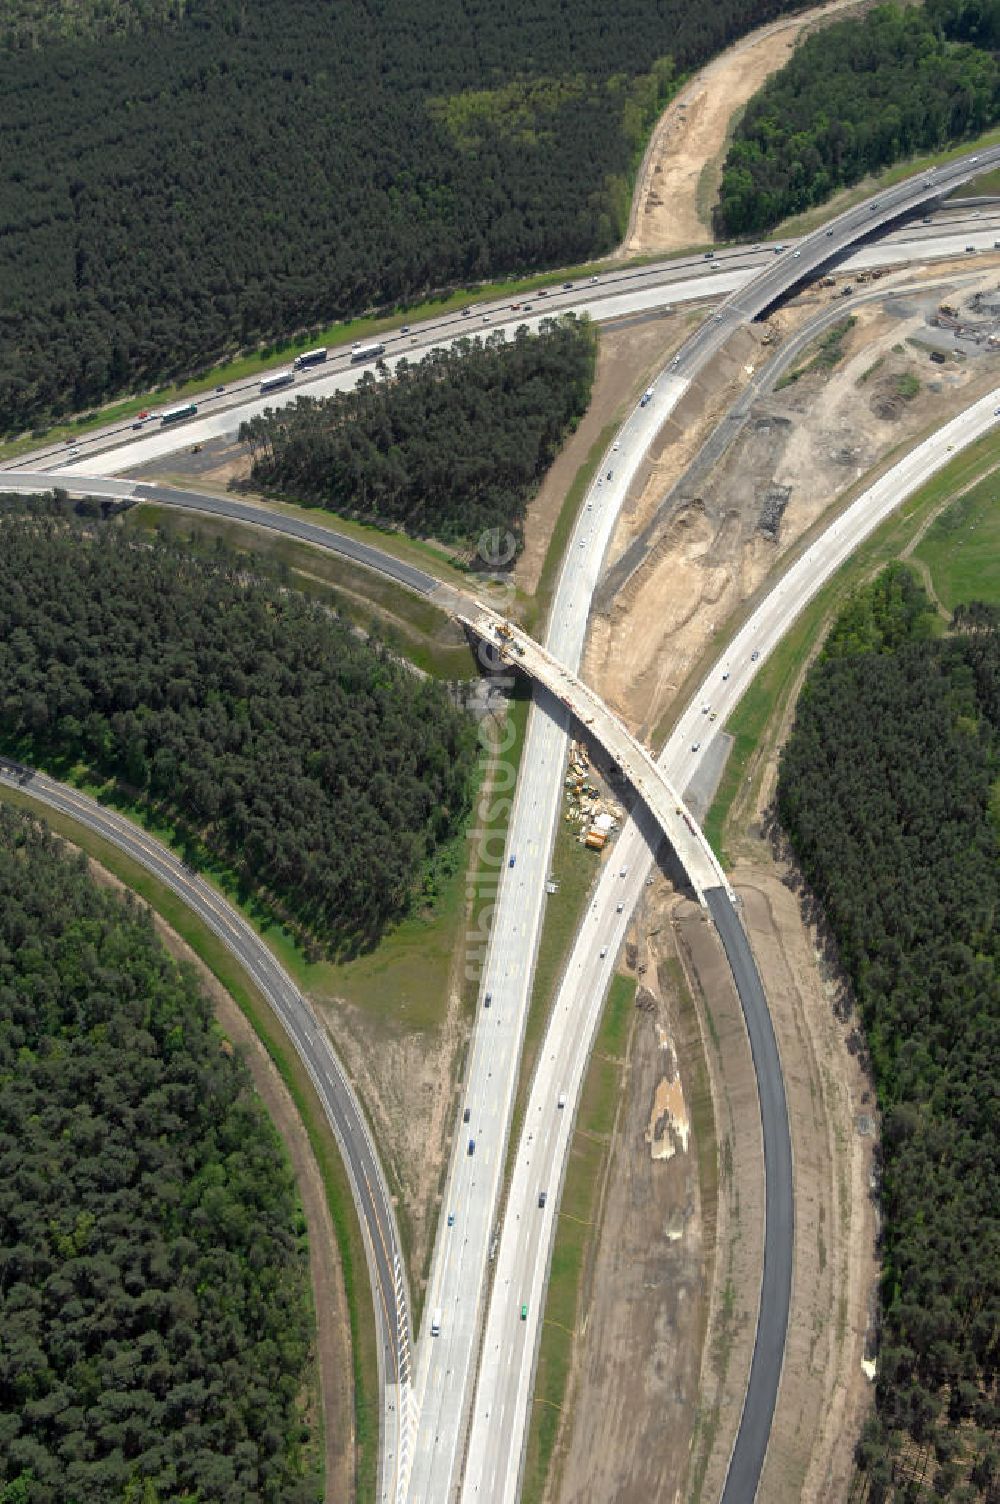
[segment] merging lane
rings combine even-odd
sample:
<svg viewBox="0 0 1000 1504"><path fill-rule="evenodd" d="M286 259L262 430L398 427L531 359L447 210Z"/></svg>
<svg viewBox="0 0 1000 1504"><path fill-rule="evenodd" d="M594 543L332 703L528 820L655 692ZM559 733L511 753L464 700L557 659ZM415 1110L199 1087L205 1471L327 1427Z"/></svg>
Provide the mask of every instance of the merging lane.
<svg viewBox="0 0 1000 1504"><path fill-rule="evenodd" d="M401 1488L413 1457L412 1499L448 1500L460 1476L466 1410L474 1376L490 1245L496 1228L504 1157L565 759L568 716L565 707L540 692L531 711L522 768L485 951L484 983L465 1087L471 1120L483 1125L470 1153L462 1132L449 1171L446 1204L455 1210L455 1222L441 1226L432 1264L427 1312L444 1312L440 1336L425 1337L420 1346L417 1391L422 1411L414 1451L403 1437L394 1455ZM695 377L731 334L833 258L843 256L859 239L1000 161L1000 148L993 148L888 191L872 206L860 205L779 255L740 249L726 256L727 269L709 277L694 261L669 268L670 283L650 269L610 274L581 301L579 285L552 294L543 309L532 294L531 318L496 304L506 322L536 324L542 314L582 308L598 319L673 297L732 292L688 340L656 383L653 402L636 408L604 460L578 519L558 584L545 646L573 672L579 664L597 575L628 487L657 432ZM242 418L295 397L294 390L124 443L120 428L100 435L86 457L52 472L53 450L35 468L46 489L57 482L106 496L158 490L108 476L216 435L230 433ZM591 937L576 1018L558 1037L588 1037L584 1014L600 1004L649 851L640 823L631 822L619 841L619 853L636 852L617 889L606 871L592 917L602 938L596 959ZM398 1308L399 1245L376 1232L372 1243L389 1373L405 1371L405 1342L387 1331ZM667 774L682 790L699 758L688 712L664 753ZM757 624L781 635L796 597L790 574L759 609L771 611ZM505 1421L507 1450L522 1431L530 1384L530 1361L526 1381L522 1372ZM301 385L316 394L355 382L360 372L338 354L346 368ZM549 1245L535 1244L529 1280L539 1293L549 1257ZM359 1121L341 1125L345 1155L354 1174L353 1138L368 1131ZM515 1201L516 1164L503 1240L531 1201ZM196 497L197 508L232 514L242 503ZM446 320L450 338L474 332L476 320ZM528 1320L520 1339L530 1358L538 1330ZM430 577L416 570L409 586L426 594ZM301 1036L292 1033L301 1054L312 1037L300 1018ZM899 251L885 246L861 254L901 259ZM733 673L726 682L733 693L747 678ZM551 1173L559 1183L563 1161L553 1156ZM424 341L438 343L433 327L421 326ZM468 1442L471 1460L479 1443L475 1425ZM24 461L11 485L28 483ZM511 1497L508 1465L502 1492L490 1497ZM271 525L286 528L297 519L274 517ZM373 1150L369 1167L384 1191ZM393 343L393 357L412 352ZM327 547L332 534L317 527ZM382 1209L393 1220L386 1193ZM516 1278L528 1280L524 1262ZM541 1223L551 1231L551 1211Z"/></svg>
<svg viewBox="0 0 1000 1504"><path fill-rule="evenodd" d="M516 1154L485 1329L479 1383L470 1427L463 1504L500 1504L517 1498L548 1270L574 1114L604 1000L631 913L641 896L661 833L643 807L624 827L574 944L542 1042ZM963 448L997 426L999 388L929 437L868 489L795 562L751 614L700 684L658 760L677 787L686 788L717 734L768 657L809 601L892 511ZM756 1496L780 1380L790 1295L793 1215L787 1117L779 1057L765 1000L739 917L720 888L706 894L741 995L758 1079L765 1157L765 1258L754 1351L744 1411L724 1486L723 1504L748 1504Z"/></svg>

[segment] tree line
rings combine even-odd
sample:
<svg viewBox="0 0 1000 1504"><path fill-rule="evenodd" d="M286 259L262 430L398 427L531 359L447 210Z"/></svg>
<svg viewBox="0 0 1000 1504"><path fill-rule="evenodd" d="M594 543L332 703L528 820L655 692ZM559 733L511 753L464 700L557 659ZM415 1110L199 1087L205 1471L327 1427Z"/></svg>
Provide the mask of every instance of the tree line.
<svg viewBox="0 0 1000 1504"><path fill-rule="evenodd" d="M486 528L512 534L520 546L526 508L570 427L574 427L588 407L595 363L596 343L589 323L569 317L544 321L536 338L523 325L509 342L502 331L432 352L415 364L403 358L392 372L381 362L376 376L368 370L356 388L321 399L305 397L242 424L239 433L252 455L251 485L266 492L457 544L474 560L476 541Z"/></svg>
<svg viewBox="0 0 1000 1504"><path fill-rule="evenodd" d="M19 431L130 391L197 374L221 359L374 308L409 303L434 290L569 263L612 249L627 223L633 173L656 115L684 73L752 27L798 7L806 0L624 0L610 17L604 0L468 0L398 0L391 6L307 0L194 0L168 7L155 0L107 11L96 2L47 8L59 37L37 31L38 0L11 0L0 23L12 46L0 56L0 260L0 434Z"/></svg>
<svg viewBox="0 0 1000 1504"><path fill-rule="evenodd" d="M978 135L1000 119L1000 9L993 0L929 0L922 6L882 5L864 17L836 23L807 38L788 62L751 100L738 126L725 161L719 199L713 213L714 229L720 237L752 236L829 198L834 192L895 161Z"/></svg>
<svg viewBox="0 0 1000 1504"><path fill-rule="evenodd" d="M212 561L189 559L177 544L136 544L119 526L0 514L0 738L8 750L55 771L81 764L177 829L195 861L219 862L267 912L289 923L302 938L331 951L352 952L369 945L419 898L436 855L460 830L468 807L475 738L471 721L453 708L443 688L410 672L374 637L362 641L343 619L262 574L248 575L246 560L221 548Z"/></svg>
<svg viewBox="0 0 1000 1504"><path fill-rule="evenodd" d="M323 1498L311 1423L303 1412L314 1328L305 1236L290 1167L242 1062L221 1038L194 973L173 963L154 933L148 909L95 886L82 856L72 859L41 823L0 804L0 1497L8 1504L167 1504L167 1500L303 1504Z"/></svg>
<svg viewBox="0 0 1000 1504"><path fill-rule="evenodd" d="M776 806L809 888L832 933L856 999L882 1114L882 1323L874 1411L857 1454L873 1501L992 1500L1000 1478L996 1440L1000 1412L996 1384L1000 1320L1000 1140L995 1079L1000 1040L1000 842L991 800L1000 772L1000 612L980 605L957 611L951 636L932 638L930 603L907 569L895 565L859 596L837 623L801 694L792 734L781 760Z"/></svg>

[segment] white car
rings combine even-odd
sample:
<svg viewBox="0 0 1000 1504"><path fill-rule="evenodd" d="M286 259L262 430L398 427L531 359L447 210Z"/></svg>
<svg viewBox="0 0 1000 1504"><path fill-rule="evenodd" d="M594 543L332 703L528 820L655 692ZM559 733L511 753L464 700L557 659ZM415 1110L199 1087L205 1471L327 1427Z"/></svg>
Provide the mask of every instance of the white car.
<svg viewBox="0 0 1000 1504"><path fill-rule="evenodd" d="M603 946L600 951L600 958L605 958L607 954L607 946Z"/></svg>
<svg viewBox="0 0 1000 1504"><path fill-rule="evenodd" d="M692 752L697 752L700 748L700 741L696 741L692 743L691 748Z"/></svg>
<svg viewBox="0 0 1000 1504"><path fill-rule="evenodd" d="M618 451L620 448L620 440L616 439L614 442L612 447L614 451Z"/></svg>

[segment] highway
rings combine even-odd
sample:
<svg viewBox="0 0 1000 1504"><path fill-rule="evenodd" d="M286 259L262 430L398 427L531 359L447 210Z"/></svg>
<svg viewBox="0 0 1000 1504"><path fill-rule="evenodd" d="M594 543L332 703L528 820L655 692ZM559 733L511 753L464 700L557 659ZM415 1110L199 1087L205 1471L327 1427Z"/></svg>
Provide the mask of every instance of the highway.
<svg viewBox="0 0 1000 1504"><path fill-rule="evenodd" d="M514 1501L517 1495L547 1276L574 1113L603 1004L631 913L641 897L661 832L642 807L622 831L573 947L541 1047L514 1162L483 1341L481 1368L469 1434L463 1501ZM997 426L1000 387L926 439L869 488L788 568L730 641L692 697L658 760L677 787L684 789L759 669L810 600L882 522L957 452ZM706 894L740 992L757 1074L765 1152L765 1259L755 1344L745 1408L726 1479L722 1504L747 1504L755 1498L779 1385L790 1292L793 1214L786 1108L778 1056L766 1004L739 919L720 889ZM540 1190L547 1190L545 1208L537 1206Z"/></svg>
<svg viewBox="0 0 1000 1504"><path fill-rule="evenodd" d="M486 1280L488 1251L496 1225L501 1176L554 828L560 797L568 719L565 707L540 693L533 708L486 953L483 988L465 1085L465 1100L479 1132L471 1155L460 1131L446 1189L446 1206L456 1214L452 1226L442 1222L432 1265L427 1311L443 1310L442 1334L420 1344L417 1380L420 1420L413 1456L412 1498L434 1500L450 1498L460 1470L465 1412L472 1385ZM710 275L695 259L670 267L669 280L653 281L651 269L607 274L604 285L568 288L532 305L531 319L497 305L507 323L536 322L541 313L573 306L605 318L662 303L664 286L673 300L732 289L730 295L679 351L670 369L657 380L654 402L633 412L605 460L578 519L556 594L545 648L573 672L579 664L590 606L604 553L630 483L656 433L693 379L734 329L767 308L806 275L850 248L860 237L1000 160L997 148L941 169L932 183L922 178L881 195L876 211L856 208L782 253L738 250L725 257L725 270ZM44 475L46 487L57 481L81 486L88 471L106 478L86 485L93 494L115 473L221 433L230 433L241 418L283 399L271 396L123 443L121 427L87 442L87 458ZM629 864L621 889L602 879L594 919L608 955L586 973L589 998L604 990L627 921L635 876ZM693 744L666 764L670 779L682 789L698 755ZM357 368L347 368L307 383L319 395L325 382L347 384L357 379ZM520 1389L508 1414L507 1445L524 1420ZM509 1228L523 1215L512 1186L497 1268ZM472 332L478 320L448 320L450 335ZM536 1248L533 1281L544 1277L548 1254ZM584 1013L574 1012L570 1032L585 1038ZM521 1341L533 1353L536 1328L528 1321ZM943 242L923 237L921 260ZM647 845L639 834L636 859L640 867ZM877 253L900 259L902 251L880 246ZM423 339L441 342L430 327L421 325ZM475 1424L469 1439L470 1460L478 1444ZM561 1180L561 1164L553 1158L553 1174Z"/></svg>
<svg viewBox="0 0 1000 1504"><path fill-rule="evenodd" d="M107 840L171 889L227 947L269 1004L309 1073L347 1168L364 1235L373 1288L376 1320L380 1339L379 1361L386 1400L381 1458L382 1498L396 1500L398 1479L407 1462L411 1354L406 1279L391 1197L359 1101L314 1011L253 929L210 884L190 871L172 851L135 824L78 791L8 759L0 757L0 780L19 787L37 802L63 814Z"/></svg>
<svg viewBox="0 0 1000 1504"><path fill-rule="evenodd" d="M1000 234L1000 215L994 210L937 210L931 225L913 224L886 232L878 242L847 254L854 240L865 237L999 160L995 147L939 171L902 184L881 196L876 214L861 205L803 241L788 243L776 257L774 242L721 248L710 256L695 254L639 267L613 267L587 280L534 291L515 305L494 300L476 305L465 318L459 313L419 322L406 336L397 331L381 335L390 369L401 357L414 358L466 336L524 324L535 330L545 316L574 310L602 323L671 304L741 293L756 278L763 290L741 309L733 302L736 323L757 312L833 257L845 273L917 258L922 261L962 254L970 244L978 251L989 251ZM242 420L293 401L302 393L319 397L353 386L371 365L352 365L348 348L332 348L327 363L298 373L294 387L261 398L258 378L243 380L220 392L209 390L193 399L200 409L197 418L161 430L154 416L137 433L128 420L82 433L73 444L48 444L20 458L0 462L0 469L59 470L105 476L162 459L177 450L235 432Z"/></svg>
<svg viewBox="0 0 1000 1504"><path fill-rule="evenodd" d="M571 712L592 738L602 746L641 798L671 845L693 888L696 898L705 907L710 889L722 888L731 900L734 896L717 857L680 796L651 755L595 693L516 626L477 602L478 610L474 616L458 617L469 630L498 648L500 658L542 685Z"/></svg>
<svg viewBox="0 0 1000 1504"><path fill-rule="evenodd" d="M502 867L464 1099L488 1128L490 1162L473 1173L464 1135L457 1135L444 1199L453 1223L441 1223L432 1263L426 1310L443 1312L441 1332L432 1336L425 1325L418 1348L416 1392L420 1416L409 1499L425 1504L450 1499L461 1475L460 1456L483 1303L487 1296L487 1255L499 1217L501 1180L536 945L540 927L567 744L566 709L548 695L536 699L529 721L505 855L518 857L518 868ZM880 224L1000 160L1000 147L952 165L933 191L921 179L887 194L874 214L861 205L799 243L800 256L776 256L759 277L726 299L688 339L655 383L653 401L635 409L607 453L581 509L565 556L544 647L572 673L579 664L600 567L629 486L653 438L693 380L735 329L765 309L798 281ZM521 1142L508 1195L484 1337L481 1373L468 1440L463 1498L481 1498L484 1478L492 1478L486 1498L515 1500L542 1290L551 1250L536 1248L532 1278L505 1274L524 1254L510 1252L510 1243L536 1222L528 1180L518 1176L518 1161L529 1146ZM624 889L613 896L607 868L592 915L603 942L572 961L590 999L603 997L636 895ZM531 1284L536 1319L518 1339L524 1362L511 1362L507 1339L518 1294ZM554 1010L555 1048L544 1052L559 1057L569 1035L592 1035L581 1023L582 1000L579 996L562 1012ZM666 764L672 783L685 789L699 752L694 746ZM561 1183L563 1161L553 1160L553 1181ZM501 1011L487 1018L485 993ZM555 1142L564 1156L569 1140L564 1132ZM491 1346L498 1356L491 1388ZM530 872L519 865L527 849ZM500 1404L500 1378L507 1400Z"/></svg>

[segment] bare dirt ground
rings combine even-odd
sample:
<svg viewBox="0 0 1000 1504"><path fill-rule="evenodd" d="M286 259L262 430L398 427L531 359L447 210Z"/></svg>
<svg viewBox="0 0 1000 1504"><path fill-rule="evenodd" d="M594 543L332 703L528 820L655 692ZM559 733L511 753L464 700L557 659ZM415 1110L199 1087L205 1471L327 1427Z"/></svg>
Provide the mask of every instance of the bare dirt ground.
<svg viewBox="0 0 1000 1504"><path fill-rule="evenodd" d="M324 1427L326 1504L339 1504L354 1497L354 1445L351 1340L348 1311L337 1244L319 1171L297 1109L268 1054L233 999L175 930L154 913L154 925L158 936L176 960L191 966L212 1003L219 1026L244 1057L257 1092L283 1142L291 1162L307 1228L317 1334L316 1349ZM124 892L124 884L92 859L87 860L91 875L97 883Z"/></svg>
<svg viewBox="0 0 1000 1504"><path fill-rule="evenodd" d="M515 567L515 581L525 594L535 593L554 529L569 490L578 471L606 427L621 416L639 396L653 372L658 371L689 330L686 318L654 313L650 316L602 326L591 402L575 433L568 439L544 479L538 494L530 506L524 528L524 547Z"/></svg>
<svg viewBox="0 0 1000 1504"><path fill-rule="evenodd" d="M842 360L830 371L815 370L782 389L758 398L742 435L694 495L680 497L665 518L645 563L591 625L584 674L633 725L644 731L659 723L727 618L740 609L780 561L836 499L899 450L997 383L1000 353L979 345L937 367L927 351L939 333L928 323L942 300L969 307L976 292L997 293L998 267L981 268L973 280L947 292L948 279L970 276L969 265L934 268L935 290L912 290L925 277L901 272L882 280L883 302L842 304L857 323L844 340ZM654 517L663 499L741 383L773 353L756 328L742 333L704 388L713 392L710 410L701 391L693 388L661 434L658 452L622 518L608 557L615 560ZM807 292L771 322L785 336L839 298L839 286ZM915 395L903 398L909 380L920 383Z"/></svg>
<svg viewBox="0 0 1000 1504"><path fill-rule="evenodd" d="M759 29L710 62L675 97L657 125L639 173L628 231L618 254L624 256L681 249L713 240L709 211L718 191L723 160L734 118L766 80L786 62L790 51L805 33L860 6L859 0L835 0L828 4Z"/></svg>
<svg viewBox="0 0 1000 1504"><path fill-rule="evenodd" d="M759 1109L740 1075L746 1037L723 957L691 905L662 903L636 919L660 984L651 988L656 1010L634 1032L626 1095L574 1370L552 1498L710 1500L718 1495L739 1417L750 1356L760 1272ZM952 280L952 290L915 288L927 275L901 273L879 285L879 302L843 304L856 321L832 370L815 369L756 404L743 434L700 490L669 519L645 564L591 632L586 675L635 726L648 727L664 715L704 651L786 552L836 501L928 430L997 382L1000 357L985 341L958 347L942 366L928 360L942 335L933 318L944 301L971 317L999 295L997 267L979 268L971 282L965 265L934 268L934 281ZM786 1078L796 1181L796 1237L791 1318L782 1385L760 1494L770 1502L840 1501L847 1495L857 1437L870 1401L870 1384L861 1366L877 1267L871 1181L876 1109L853 1047L854 1016L820 939L802 919L792 871L760 835L762 812L772 796L777 754L771 746L762 781L754 768L752 805L740 810L734 877L773 1014ZM693 391L669 428L621 526L613 551L618 554L645 525L751 367L771 357L749 331L708 383L713 405ZM691 1146L660 1162L643 1134L678 1082L689 1105L699 1043L686 1050L679 990L663 965L674 946L699 1009L715 1123L693 1122ZM784 339L839 294L837 287L808 292L773 321ZM720 1181L714 1214L693 1160L713 1132ZM676 1080L662 1046L663 1030L677 1055ZM806 365L818 349L809 343L792 366ZM702 1348L700 1378L695 1382L692 1343ZM698 1289L690 1283L695 1262L702 1272Z"/></svg>
<svg viewBox="0 0 1000 1504"><path fill-rule="evenodd" d="M741 1413L756 1324L762 1245L762 1169L759 1110L744 1022L724 957L701 911L660 882L636 922L648 971L637 999L642 1008L631 1042L625 1092L608 1175L608 1185L549 1493L562 1504L649 1499L707 1501L718 1497ZM873 1141L865 1118L873 1112L868 1084L845 1042L853 1022L837 1012L841 991L785 882L788 872L756 837L733 873L775 1021L786 1081L794 1153L796 1236L792 1306L782 1386L760 1496L772 1503L843 1500L871 1387L862 1372L868 1304L876 1276L874 1209L869 1192Z"/></svg>
<svg viewBox="0 0 1000 1504"><path fill-rule="evenodd" d="M462 1061L469 1037L469 1021L463 1013L458 958L448 990L446 1019L438 1033L408 1032L387 1019L375 1024L370 1013L351 1006L345 999L313 998L328 1024L342 1060L372 1121L406 1247L411 1293L419 1299L423 1296L463 1074Z"/></svg>
<svg viewBox="0 0 1000 1504"><path fill-rule="evenodd" d="M607 1175L602 1227L584 1294L582 1321L549 1493L563 1504L679 1498L695 1438L715 1435L714 1395L717 1387L744 1382L756 1309L725 1292L736 1290L744 1258L759 1259L760 1132L752 1130L755 1099L749 1048L726 963L717 951L701 912L660 881L649 894L637 923L639 952L646 965L630 1047L622 1106ZM725 1333L703 1375L701 1353L710 1307L720 1300L726 1303ZM712 998L712 1044L692 1001L689 974L697 991L706 985ZM716 1277L718 1247L725 1247L722 1286ZM717 1129L710 1104L717 1089L720 1109ZM726 1074L709 1089L706 1057L713 1075ZM679 950L671 920L676 913L681 941Z"/></svg>

